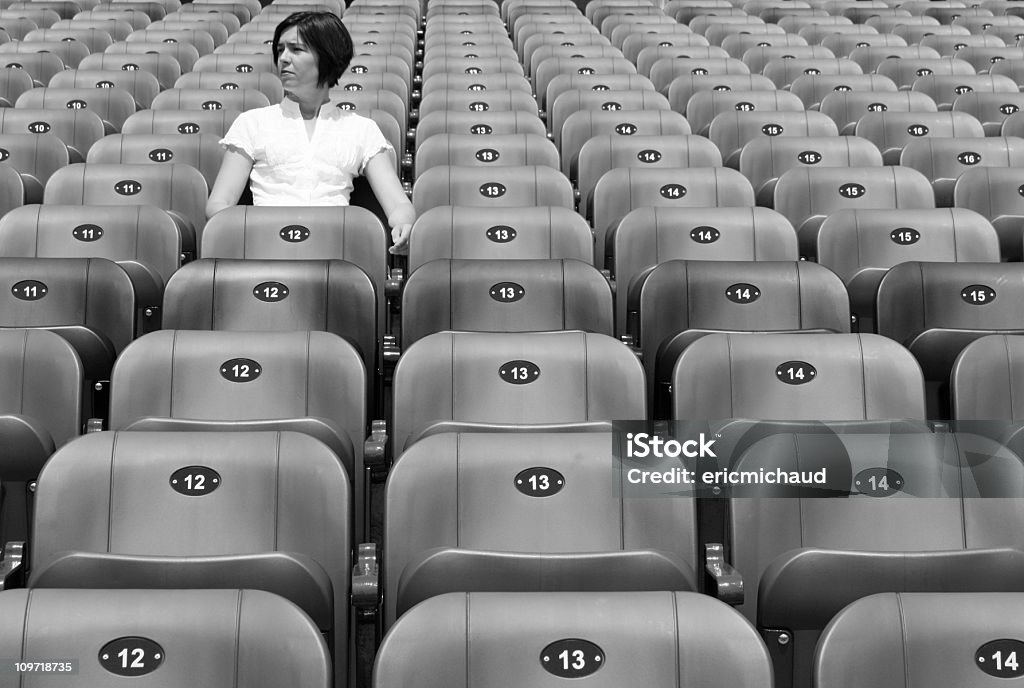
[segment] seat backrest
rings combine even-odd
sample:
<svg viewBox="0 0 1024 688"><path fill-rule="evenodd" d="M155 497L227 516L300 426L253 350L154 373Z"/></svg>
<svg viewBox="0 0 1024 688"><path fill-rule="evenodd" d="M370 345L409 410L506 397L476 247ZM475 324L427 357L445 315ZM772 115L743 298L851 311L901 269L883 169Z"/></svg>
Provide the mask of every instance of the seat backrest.
<svg viewBox="0 0 1024 688"><path fill-rule="evenodd" d="M1021 361L1024 339L1016 335L994 334L981 337L970 343L960 352L953 366L950 383L952 412L956 420L1009 421L1015 423L1022 420L1019 399L1024 371Z"/></svg>
<svg viewBox="0 0 1024 688"><path fill-rule="evenodd" d="M84 373L80 359L68 342L54 333L38 329L0 329L0 381L0 413L22 415L38 436L44 437L48 434L56 446L60 446L81 433L82 427Z"/></svg>
<svg viewBox="0 0 1024 688"><path fill-rule="evenodd" d="M728 75L685 75L677 77L669 84L667 94L670 108L678 112L686 113L689 101L697 93L705 91L721 91L725 90L748 91L764 90L775 91L775 85L768 79L759 74L750 74L744 75L730 74Z"/></svg>
<svg viewBox="0 0 1024 688"><path fill-rule="evenodd" d="M779 112L794 112L803 113L805 109L803 102L795 94L780 90L737 91L705 91L696 94L688 100L686 115L694 131L699 134L708 135L710 127L716 116L725 113L739 114L759 111L764 113Z"/></svg>
<svg viewBox="0 0 1024 688"><path fill-rule="evenodd" d="M880 688L904 686L906 681L932 683L939 681L979 684L1019 676L1017 641L1006 638L1019 638L1024 632L1020 620L1024 605L1024 595L1018 592L1000 593L884 593L861 599L838 615L822 635L816 658L814 672L815 685L824 688L845 688L866 681ZM952 618L958 619L955 625L948 622Z"/></svg>
<svg viewBox="0 0 1024 688"><path fill-rule="evenodd" d="M238 73L232 72L208 71L194 71L182 74L174 83L173 88L188 90L252 90L260 92L272 102L279 102L284 92L280 79L275 73L259 72ZM203 57L214 57L210 55Z"/></svg>
<svg viewBox="0 0 1024 688"><path fill-rule="evenodd" d="M934 196L927 178L916 170L902 167L872 167L828 168L797 167L784 172L775 187L774 207L791 221L800 238L801 254L811 256L816 248L818 228L826 217L841 209L926 209L935 207Z"/></svg>
<svg viewBox="0 0 1024 688"><path fill-rule="evenodd" d="M845 135L852 134L859 119L866 114L873 112L938 112L938 106L930 97L922 93L905 91L876 93L860 91L839 92L826 95L819 106L820 112L830 117L836 124L841 134Z"/></svg>
<svg viewBox="0 0 1024 688"><path fill-rule="evenodd" d="M898 90L896 85L890 78L877 74L851 74L849 75L804 75L796 78L790 86L790 91L802 99L808 109L815 110L820 109L820 103L823 98L833 92L846 92L859 90L873 92L889 91L894 93Z"/></svg>
<svg viewBox="0 0 1024 688"><path fill-rule="evenodd" d="M1024 182L1015 163L1008 167L988 167L967 169L956 179L953 191L954 206L977 211L991 221L999 236L1000 250L1007 259L1018 260L1022 255L1022 243L1019 228L1024 215L1024 198L1022 194Z"/></svg>
<svg viewBox="0 0 1024 688"><path fill-rule="evenodd" d="M976 212L962 208L927 210L841 210L830 215L821 225L818 237L817 255L819 263L834 271L844 281L850 296L851 308L858 321L860 331L872 331L874 324L875 298L879 282L888 270L897 264L909 261L964 262L1000 262L998 238L991 224Z"/></svg>
<svg viewBox="0 0 1024 688"><path fill-rule="evenodd" d="M1024 95L1002 92L970 92L956 98L952 108L954 112L962 112L972 115L981 122L986 136L1020 136L1020 131L1003 130L1003 123L1024 106Z"/></svg>
<svg viewBox="0 0 1024 688"><path fill-rule="evenodd" d="M937 205L945 207L952 205L954 185L958 177L964 172L977 166L992 167L1017 167L1024 164L1024 139L1015 137L978 137L974 138L954 137L945 138L931 137L909 142L904 148L900 158L900 165L919 171L932 182Z"/></svg>
<svg viewBox="0 0 1024 688"><path fill-rule="evenodd" d="M471 686L497 686L509 680L518 685L550 686L572 672L578 685L617 686L636 678L640 666L652 685L671 685L682 672L707 688L748 688L771 685L771 669L762 640L742 618L720 602L698 594L679 592L639 592L635 593L455 593L433 598L403 616L385 639L378 654L373 683L374 688L402 685L411 688L467 688ZM576 670L563 670L557 655L565 650L567 659L580 652ZM564 650L554 642L569 643Z"/></svg>
<svg viewBox="0 0 1024 688"><path fill-rule="evenodd" d="M964 94L977 91L984 92L994 92L1017 93L1016 82L1011 78L997 74L977 74L973 75L928 75L920 77L913 82L910 90L922 92L932 97L941 109L950 109L956 98Z"/></svg>
<svg viewBox="0 0 1024 688"><path fill-rule="evenodd" d="M838 136L838 131L834 122L822 113L804 110L797 97L792 94L787 94L792 100L792 110L782 111L756 109L752 111L746 110L723 111L712 120L708 132L709 139L719 148L726 165L738 168L740 153L745 145L756 138L793 136L804 137L819 137Z"/></svg>
<svg viewBox="0 0 1024 688"><path fill-rule="evenodd" d="M555 140L560 150L563 174L575 177L579 152L587 141L594 136L606 134L616 134L622 136L645 135L688 135L692 133L689 123L681 113L665 110L643 111L617 111L583 110L572 114L566 120L563 126L560 138L556 135Z"/></svg>
<svg viewBox="0 0 1024 688"><path fill-rule="evenodd" d="M207 258L189 263L176 272L167 283L163 305L163 327L170 329L237 331L273 331L316 330L330 332L347 340L359 353L368 372L377 371L378 334L376 289L369 277L357 265L339 260L244 260Z"/></svg>
<svg viewBox="0 0 1024 688"><path fill-rule="evenodd" d="M105 133L118 133L126 119L137 110L135 102L130 92L120 88L57 88L45 87L32 89L21 95L15 105L16 108L48 109L65 109L88 110L96 113L103 120Z"/></svg>
<svg viewBox="0 0 1024 688"><path fill-rule="evenodd" d="M266 95L255 89L222 90L216 89L172 88L162 92L154 98L150 108L154 110L228 110L239 112L267 106L271 103Z"/></svg>
<svg viewBox="0 0 1024 688"><path fill-rule="evenodd" d="M421 266L410 277L403 292L402 348L429 334L446 330L506 332L524 331L575 330L612 334L612 293L607 281L592 265L576 260L437 260Z"/></svg>
<svg viewBox="0 0 1024 688"><path fill-rule="evenodd" d="M357 350L335 334L313 331L244 333L212 331L162 330L138 338L117 359L111 381L110 428L116 430L211 429L215 430L300 429L328 443L350 470L355 483L362 470L362 445L366 424L366 373Z"/></svg>
<svg viewBox="0 0 1024 688"><path fill-rule="evenodd" d="M66 70L55 75L46 86L53 88L83 88L92 87L105 89L120 88L130 93L135 101L137 110L150 107L155 97L160 91L160 84L154 75L141 70L127 71L119 69L103 70Z"/></svg>
<svg viewBox="0 0 1024 688"><path fill-rule="evenodd" d="M99 688L110 684L112 674L133 675L152 672L177 684L200 672L207 686L262 688L286 684L304 688L329 688L332 684L331 658L316 626L292 604L275 595L255 590L12 590L0 600L0 613L11 622L0 636L0 645L6 656L30 662L32 658L24 652L27 647L53 655L80 657L75 683L83 688ZM287 646L280 644L281 633L290 639ZM132 669L121 669L121 662L136 666ZM101 653L96 648L110 649Z"/></svg>
<svg viewBox="0 0 1024 688"><path fill-rule="evenodd" d="M425 597L452 591L629 590L690 589L697 566L694 499L625 499L615 491L625 469L613 460L613 435L602 433L493 434L447 433L426 438L412 446L396 462L389 477L385 502L385 617L387 625ZM544 571L542 584L531 572Z"/></svg>
<svg viewBox="0 0 1024 688"><path fill-rule="evenodd" d="M484 172L472 167L435 166L427 170L418 177L413 189L413 203L419 213L437 206L456 205L479 207L502 208L529 206L561 206L572 209L574 205L574 196L569 180L558 170L545 166L509 166L488 169Z"/></svg>
<svg viewBox="0 0 1024 688"><path fill-rule="evenodd" d="M172 134L186 134L191 135L206 134L222 138L240 112L232 110L154 110L150 109L133 114L124 123L122 130L123 135Z"/></svg>
<svg viewBox="0 0 1024 688"><path fill-rule="evenodd" d="M856 135L864 138L875 144L882 153L883 159L887 164L898 164L900 155L907 144L922 137L955 138L977 138L985 136L985 132L980 122L971 115L964 112L876 112L865 114L857 123L855 130Z"/></svg>
<svg viewBox="0 0 1024 688"><path fill-rule="evenodd" d="M439 134L428 139L418 148L415 163L417 176L429 167L445 165L481 168L503 166L542 165L559 169L558 151L554 144L544 136L527 134L492 135L485 138L470 134ZM485 170L481 169L480 174L486 174Z"/></svg>
<svg viewBox="0 0 1024 688"><path fill-rule="evenodd" d="M888 76L902 89L910 87L918 78L928 75L973 75L975 71L971 64L963 60L954 58L898 57L888 57L876 66L877 74Z"/></svg>
<svg viewBox="0 0 1024 688"><path fill-rule="evenodd" d="M421 339L403 353L394 374L394 426L393 445L399 452L425 434L458 429L519 430L601 424L614 419L641 419L645 417L643 370L632 351L608 335L568 331L535 333L437 333Z"/></svg>
<svg viewBox="0 0 1024 688"><path fill-rule="evenodd" d="M708 334L687 347L679 358L672 376L674 419L750 418L774 420L858 420L900 418L923 420L925 416L924 385L920 367L910 352L890 339L872 334Z"/></svg>
<svg viewBox="0 0 1024 688"><path fill-rule="evenodd" d="M190 71L201 54L196 45L179 39L175 36L165 35L163 39L156 35L142 33L132 40L128 40L124 37L119 38L117 42L105 51L106 53L135 55L152 53L172 57L178 62L182 73ZM132 34L129 30L127 35Z"/></svg>
<svg viewBox="0 0 1024 688"><path fill-rule="evenodd" d="M260 589L284 596L303 609L320 628L331 633L336 665L343 686L348 662L348 605L351 541L351 488L344 469L326 445L300 433L189 433L112 432L90 434L60 449L39 478L33 539L31 588L107 587L112 576L122 587L158 589L165 574L175 577L179 588L239 587ZM146 559L162 556L161 568L155 570ZM283 559L291 564L279 570Z"/></svg>
<svg viewBox="0 0 1024 688"><path fill-rule="evenodd" d="M122 134L105 136L90 149L86 162L112 164L166 164L171 162L190 165L202 174L209 189L217 177L224 151L219 146L219 138L213 134Z"/></svg>
<svg viewBox="0 0 1024 688"><path fill-rule="evenodd" d="M135 70L139 69L147 71L157 77L161 89L172 88L175 82L182 75L182 67L178 60L167 54L138 54L95 52L82 60L79 65L79 69L90 70L107 70L116 69Z"/></svg>

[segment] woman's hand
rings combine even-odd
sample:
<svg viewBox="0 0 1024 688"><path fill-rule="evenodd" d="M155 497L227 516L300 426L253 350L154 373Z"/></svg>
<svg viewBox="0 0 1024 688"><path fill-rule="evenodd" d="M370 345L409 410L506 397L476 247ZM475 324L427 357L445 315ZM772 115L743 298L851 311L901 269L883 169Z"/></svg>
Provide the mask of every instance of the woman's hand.
<svg viewBox="0 0 1024 688"><path fill-rule="evenodd" d="M391 234L393 244L389 249L389 253L396 255L407 255L409 238L412 228L412 223L402 223L392 227Z"/></svg>

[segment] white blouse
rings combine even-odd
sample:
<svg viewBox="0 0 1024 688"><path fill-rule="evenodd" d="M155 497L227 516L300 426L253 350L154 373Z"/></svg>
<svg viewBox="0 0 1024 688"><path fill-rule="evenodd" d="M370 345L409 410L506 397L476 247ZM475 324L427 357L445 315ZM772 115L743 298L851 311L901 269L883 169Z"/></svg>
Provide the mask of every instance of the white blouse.
<svg viewBox="0 0 1024 688"><path fill-rule="evenodd" d="M395 152L373 120L327 103L319 110L313 135L309 137L297 102L286 98L279 104L241 112L220 142L223 147L233 147L245 153L254 161L250 181L254 205L299 206L348 205L354 178L362 174L369 160L383 151Z"/></svg>

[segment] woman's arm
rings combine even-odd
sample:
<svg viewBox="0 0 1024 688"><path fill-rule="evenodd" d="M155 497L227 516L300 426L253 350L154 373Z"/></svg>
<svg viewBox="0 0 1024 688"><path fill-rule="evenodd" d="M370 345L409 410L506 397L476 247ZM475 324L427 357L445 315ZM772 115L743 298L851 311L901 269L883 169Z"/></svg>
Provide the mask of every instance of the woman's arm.
<svg viewBox="0 0 1024 688"><path fill-rule="evenodd" d="M225 151L220 168L207 202L206 209L206 215L208 219L221 210L237 204L248 181L253 162L247 155L236 148L230 147Z"/></svg>
<svg viewBox="0 0 1024 688"><path fill-rule="evenodd" d="M407 196L395 171L392 155L389 151L383 151L369 160L364 169L364 175L368 180L379 203L386 214L391 230L393 246L388 250L392 253L406 253L408 245L409 235L416 216L415 208Z"/></svg>

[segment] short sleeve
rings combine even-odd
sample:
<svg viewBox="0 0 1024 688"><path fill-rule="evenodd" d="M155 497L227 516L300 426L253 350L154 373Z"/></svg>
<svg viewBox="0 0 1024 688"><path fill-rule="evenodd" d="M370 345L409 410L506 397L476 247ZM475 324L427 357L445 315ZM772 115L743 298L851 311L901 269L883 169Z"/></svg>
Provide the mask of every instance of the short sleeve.
<svg viewBox="0 0 1024 688"><path fill-rule="evenodd" d="M251 160L255 160L256 141L255 140L256 124L252 115L253 111L248 111L239 114L219 143L224 149L232 147L245 153Z"/></svg>
<svg viewBox="0 0 1024 688"><path fill-rule="evenodd" d="M361 175L365 170L366 166L370 160L381 152L388 151L394 154L394 148L384 136L376 122L368 118L366 120L364 136L362 140L363 148L359 171Z"/></svg>

